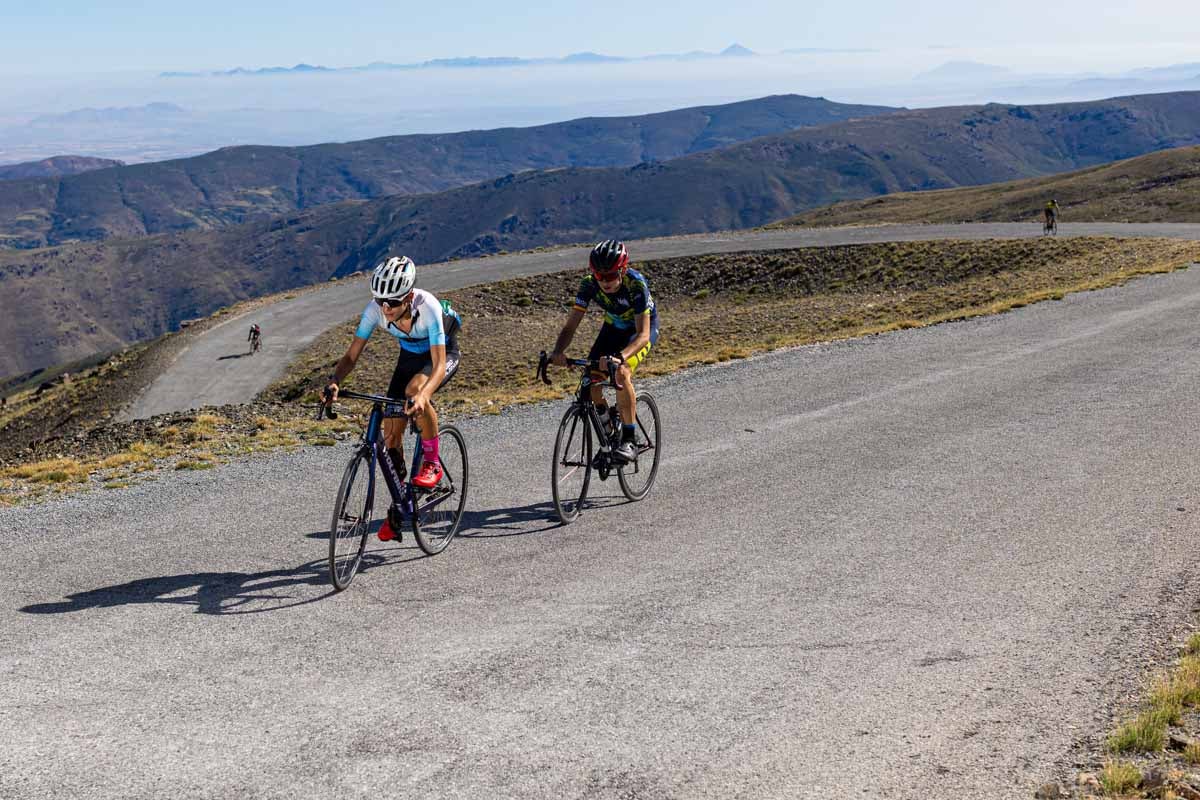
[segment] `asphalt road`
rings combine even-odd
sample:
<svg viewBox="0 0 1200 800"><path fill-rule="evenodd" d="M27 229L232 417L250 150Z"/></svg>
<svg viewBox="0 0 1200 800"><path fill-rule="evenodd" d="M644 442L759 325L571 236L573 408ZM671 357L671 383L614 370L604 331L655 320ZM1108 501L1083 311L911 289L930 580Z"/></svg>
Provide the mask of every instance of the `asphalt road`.
<svg viewBox="0 0 1200 800"><path fill-rule="evenodd" d="M665 416L667 440L660 480L648 501L626 505L606 483L578 523L563 528L548 522L548 456L561 402L464 421L473 459L469 530L442 555L425 559L412 545L372 545L369 566L343 594L330 595L323 564L325 524L349 444L239 462L204 473L171 473L155 483L0 512L0 637L0 797L487 798L1026 798L1079 737L1106 732L1093 717L1143 667L1139 654L1185 618L1197 595L1200 423L1200 268L986 318L792 350L658 380L651 385Z"/></svg>
<svg viewBox="0 0 1200 800"><path fill-rule="evenodd" d="M321 333L360 314L370 295L364 278L332 283L327 288L285 300L231 319L202 333L177 359L123 414L123 419L135 419L202 406L247 402L281 375L289 361ZM1038 224L911 225L831 229L746 231L653 239L628 243L635 260L725 252L888 241L945 239L1024 238L1040 236L1040 225ZM586 248L571 248L549 251L419 266L418 285L435 292L518 276L557 271L586 265ZM1149 224L1081 223L1061 225L1062 236L1109 235L1178 237L1200 239L1200 224ZM248 358L247 333L250 322L260 323L265 338L262 354Z"/></svg>

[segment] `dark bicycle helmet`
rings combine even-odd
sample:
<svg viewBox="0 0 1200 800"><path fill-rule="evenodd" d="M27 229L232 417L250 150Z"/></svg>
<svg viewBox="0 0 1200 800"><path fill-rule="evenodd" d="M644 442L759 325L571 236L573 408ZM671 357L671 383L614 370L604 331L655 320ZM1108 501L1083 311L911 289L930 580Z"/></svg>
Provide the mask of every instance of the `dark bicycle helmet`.
<svg viewBox="0 0 1200 800"><path fill-rule="evenodd" d="M610 278L621 273L627 268L629 259L625 245L617 240L611 239L600 242L592 249L589 259L589 264L592 274L599 278Z"/></svg>

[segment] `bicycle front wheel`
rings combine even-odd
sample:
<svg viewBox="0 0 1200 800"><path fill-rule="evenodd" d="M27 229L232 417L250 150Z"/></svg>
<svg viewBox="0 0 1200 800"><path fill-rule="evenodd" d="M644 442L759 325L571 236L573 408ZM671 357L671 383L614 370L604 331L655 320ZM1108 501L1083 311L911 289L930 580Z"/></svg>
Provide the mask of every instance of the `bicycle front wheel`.
<svg viewBox="0 0 1200 800"><path fill-rule="evenodd" d="M469 473L468 457L464 437L457 428L447 425L439 428L439 458L444 474L438 485L428 492L417 491L414 499L415 513L411 522L414 536L420 548L428 555L435 555L445 549L456 534L460 526L467 497Z"/></svg>
<svg viewBox="0 0 1200 800"><path fill-rule="evenodd" d="M634 501L643 499L649 492L656 478L661 456L662 435L658 408L653 398L648 394L638 394L636 403L635 460L618 468L618 479L623 492L628 499Z"/></svg>
<svg viewBox="0 0 1200 800"><path fill-rule="evenodd" d="M569 523L578 517L585 500L590 480L593 447L591 427L585 414L574 406L564 414L557 433L552 463L552 492L556 511L562 523Z"/></svg>
<svg viewBox="0 0 1200 800"><path fill-rule="evenodd" d="M331 583L339 592L349 586L361 563L370 529L372 517L372 463L367 450L363 448L352 458L346 467L337 496L329 536L329 563Z"/></svg>

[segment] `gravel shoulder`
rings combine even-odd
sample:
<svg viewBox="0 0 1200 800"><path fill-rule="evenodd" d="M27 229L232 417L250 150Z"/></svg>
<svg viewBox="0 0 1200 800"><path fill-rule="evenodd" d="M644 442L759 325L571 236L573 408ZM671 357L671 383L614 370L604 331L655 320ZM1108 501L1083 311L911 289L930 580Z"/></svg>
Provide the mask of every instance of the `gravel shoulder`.
<svg viewBox="0 0 1200 800"><path fill-rule="evenodd" d="M322 562L324 525L348 445L234 463L121 492L0 510L0 555L17 568L0 588L0 666L1 796L321 796L404 792L419 796L1024 798L1090 734L1078 724L1117 702L1153 645L1187 619L1200 588L1195 547L1200 355L1194 346L1200 271L1191 269L966 322L790 350L650 382L667 420L667 450L659 483L646 503L626 505L604 484L580 522L562 529L547 521L546 459L561 401L464 421L475 476L466 535L441 557L423 559L409 543L371 546L369 567L345 594L329 596Z"/></svg>

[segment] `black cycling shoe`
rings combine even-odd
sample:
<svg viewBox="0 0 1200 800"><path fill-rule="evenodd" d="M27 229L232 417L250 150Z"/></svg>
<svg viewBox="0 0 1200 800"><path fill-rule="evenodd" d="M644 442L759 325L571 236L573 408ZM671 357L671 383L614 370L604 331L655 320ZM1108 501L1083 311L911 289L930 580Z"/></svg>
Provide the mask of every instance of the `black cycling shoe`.
<svg viewBox="0 0 1200 800"><path fill-rule="evenodd" d="M633 441L622 441L612 452L612 457L615 462L622 463L628 463L633 462L636 458L636 453Z"/></svg>

